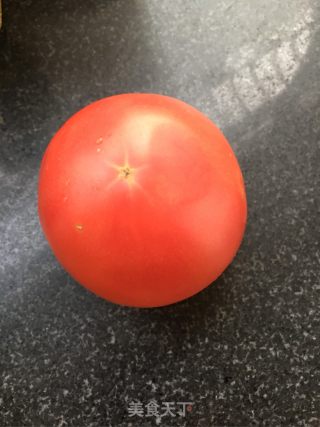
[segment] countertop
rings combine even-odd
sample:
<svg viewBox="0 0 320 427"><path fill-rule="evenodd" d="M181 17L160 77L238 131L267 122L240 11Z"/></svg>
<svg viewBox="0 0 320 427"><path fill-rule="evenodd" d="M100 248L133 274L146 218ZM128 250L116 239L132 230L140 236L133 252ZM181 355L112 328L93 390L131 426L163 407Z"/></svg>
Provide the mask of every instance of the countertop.
<svg viewBox="0 0 320 427"><path fill-rule="evenodd" d="M320 255L319 247L320 127L320 60L319 3L314 0L253 0L249 2L196 0L66 1L27 1L12 0L4 2L0 49L0 426L147 426L151 425L214 426L318 426L320 422ZM59 266L42 234L37 217L37 176L42 155L53 134L65 120L82 107L99 98L122 92L155 92L177 97L195 106L218 124L233 147L243 171L247 191L249 215L244 241L233 263L215 283L191 299L168 307L142 310L117 306L98 298L80 286ZM152 400L163 409L170 401L174 415L146 416ZM179 402L190 402L184 414L178 415Z"/></svg>

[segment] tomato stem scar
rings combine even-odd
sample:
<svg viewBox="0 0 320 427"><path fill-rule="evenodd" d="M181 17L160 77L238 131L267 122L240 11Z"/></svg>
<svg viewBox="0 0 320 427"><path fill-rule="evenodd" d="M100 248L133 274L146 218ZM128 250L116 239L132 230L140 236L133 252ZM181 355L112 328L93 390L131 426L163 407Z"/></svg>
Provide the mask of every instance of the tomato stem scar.
<svg viewBox="0 0 320 427"><path fill-rule="evenodd" d="M128 179L131 177L132 177L134 170L127 165L126 165L119 168L119 175L121 178Z"/></svg>
<svg viewBox="0 0 320 427"><path fill-rule="evenodd" d="M79 231L83 230L83 225L79 224L77 224L76 223L75 228Z"/></svg>

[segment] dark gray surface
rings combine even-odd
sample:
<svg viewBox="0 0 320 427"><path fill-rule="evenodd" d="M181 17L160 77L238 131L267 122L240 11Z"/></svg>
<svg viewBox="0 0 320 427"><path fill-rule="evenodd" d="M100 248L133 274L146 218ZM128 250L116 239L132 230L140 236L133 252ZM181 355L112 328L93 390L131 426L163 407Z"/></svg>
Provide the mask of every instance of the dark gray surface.
<svg viewBox="0 0 320 427"><path fill-rule="evenodd" d="M319 167L320 111L319 8L314 0L253 0L245 2L197 0L77 1L10 1L5 2L5 34L1 35L0 54L0 425L68 425L83 426L156 425L159 420L127 416L129 401L193 401L193 410L185 417L162 417L161 425L217 426L282 425L308 426L320 424L320 336ZM36 206L37 174L41 157L50 138L64 120L81 107L98 98L117 93L134 91L158 92L178 97L197 107L218 123L233 146L243 170L247 188L249 211L247 232L239 254L231 266L215 284L190 300L165 308L149 310L122 308L99 299L78 286L57 264L39 228Z"/></svg>

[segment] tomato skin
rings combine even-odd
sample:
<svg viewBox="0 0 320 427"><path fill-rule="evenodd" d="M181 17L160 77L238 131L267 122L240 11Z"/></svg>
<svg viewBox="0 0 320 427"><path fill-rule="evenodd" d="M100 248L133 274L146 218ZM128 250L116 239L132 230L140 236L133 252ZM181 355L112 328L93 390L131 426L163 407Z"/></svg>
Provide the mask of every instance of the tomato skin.
<svg viewBox="0 0 320 427"><path fill-rule="evenodd" d="M199 111L179 100L155 94L124 94L103 99L86 107L74 115L63 125L50 142L42 161L39 180L39 216L42 227L55 256L64 267L79 283L107 300L128 306L151 307L166 305L185 299L205 288L221 274L233 259L241 243L246 223L247 207L243 178L234 153L219 129Z"/></svg>

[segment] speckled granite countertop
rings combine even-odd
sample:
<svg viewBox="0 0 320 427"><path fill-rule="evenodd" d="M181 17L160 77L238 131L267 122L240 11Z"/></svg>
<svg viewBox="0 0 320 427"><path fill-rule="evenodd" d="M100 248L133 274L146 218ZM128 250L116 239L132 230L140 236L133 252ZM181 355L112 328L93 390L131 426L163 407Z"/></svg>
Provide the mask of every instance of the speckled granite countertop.
<svg viewBox="0 0 320 427"><path fill-rule="evenodd" d="M27 1L12 0L4 2L4 29L0 41L0 426L119 426L136 425L237 426L266 425L320 426L320 254L319 250L320 122L320 65L319 2L312 0L253 0L248 2L196 0L66 1ZM36 206L37 173L41 157L50 138L64 120L77 110L95 99L117 93L133 91L158 92L181 98L203 111L221 127L236 152L244 173L248 193L249 219L244 242L233 264L216 283L192 299L166 308L147 310L122 308L99 299L76 284L57 264L39 228ZM175 416L147 417L147 405L153 400L161 406L173 401ZM185 415L177 415L178 402L192 402ZM140 416L131 412L133 401L141 404Z"/></svg>

